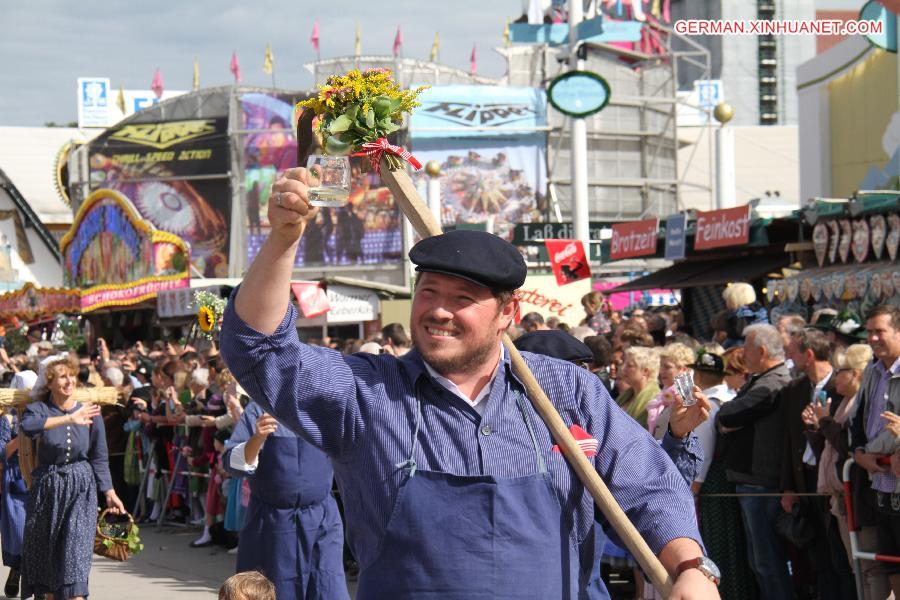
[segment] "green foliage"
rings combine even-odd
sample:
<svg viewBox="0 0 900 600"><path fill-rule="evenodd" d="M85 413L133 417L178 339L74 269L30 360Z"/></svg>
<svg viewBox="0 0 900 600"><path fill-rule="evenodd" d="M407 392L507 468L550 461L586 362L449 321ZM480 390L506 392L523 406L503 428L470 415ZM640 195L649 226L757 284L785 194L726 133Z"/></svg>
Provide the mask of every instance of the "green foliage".
<svg viewBox="0 0 900 600"><path fill-rule="evenodd" d="M130 522L114 523L103 521L100 525L101 531L107 538L102 541L103 545L108 549L118 542L126 542L129 553L132 556L139 553L143 550L144 546L141 542L138 526Z"/></svg>
<svg viewBox="0 0 900 600"><path fill-rule="evenodd" d="M297 108L313 110L321 119L318 127L324 138L324 150L326 154L340 156L359 150L363 144L376 141L397 131L402 124L404 115L420 105L415 99L427 87L420 87L413 90L403 90L393 79L391 70L386 69L369 69L363 72L354 70L342 76L334 76L329 78L316 97L298 103ZM401 162L388 156L392 168L400 167Z"/></svg>

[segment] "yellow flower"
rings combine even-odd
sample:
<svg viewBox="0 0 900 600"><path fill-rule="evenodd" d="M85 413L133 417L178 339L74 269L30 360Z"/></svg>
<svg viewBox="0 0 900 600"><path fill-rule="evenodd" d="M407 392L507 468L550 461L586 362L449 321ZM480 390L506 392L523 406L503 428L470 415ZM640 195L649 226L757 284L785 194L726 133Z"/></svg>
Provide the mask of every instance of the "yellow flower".
<svg viewBox="0 0 900 600"><path fill-rule="evenodd" d="M213 329L216 323L216 316L213 310L206 306L201 306L197 314L198 322L201 330L208 333Z"/></svg>

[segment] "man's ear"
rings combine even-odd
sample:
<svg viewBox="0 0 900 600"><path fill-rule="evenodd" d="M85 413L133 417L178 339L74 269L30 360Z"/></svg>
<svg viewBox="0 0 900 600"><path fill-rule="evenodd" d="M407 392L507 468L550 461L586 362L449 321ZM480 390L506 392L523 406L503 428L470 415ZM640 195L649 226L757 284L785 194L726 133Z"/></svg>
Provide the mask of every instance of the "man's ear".
<svg viewBox="0 0 900 600"><path fill-rule="evenodd" d="M501 309L500 314L500 319L501 331L505 331L513 321L519 312L519 304L517 296L513 296Z"/></svg>

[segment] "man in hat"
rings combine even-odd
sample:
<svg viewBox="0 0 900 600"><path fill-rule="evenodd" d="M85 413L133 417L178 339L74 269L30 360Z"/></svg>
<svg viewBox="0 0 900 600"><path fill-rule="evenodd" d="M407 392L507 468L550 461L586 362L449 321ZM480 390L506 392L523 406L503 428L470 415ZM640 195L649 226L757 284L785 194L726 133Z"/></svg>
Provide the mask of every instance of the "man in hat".
<svg viewBox="0 0 900 600"><path fill-rule="evenodd" d="M513 292L523 284L527 269L518 250L491 234L461 230L422 240L409 253L419 272L410 319L413 349L404 356L358 354L350 356L300 343L295 332L296 309L288 302L289 283L300 236L317 211L309 205L306 169L291 169L274 186L268 214L273 229L226 311L220 341L223 358L257 403L280 422L329 455L345 503L349 539L360 566L358 598L577 598L587 582L593 562L594 504L526 397L524 387L514 373L500 339L519 308ZM689 489L659 445L613 403L600 381L585 368L531 354L525 359L567 425L580 433L595 468L675 581L671 599L717 598L717 569L704 557Z"/></svg>

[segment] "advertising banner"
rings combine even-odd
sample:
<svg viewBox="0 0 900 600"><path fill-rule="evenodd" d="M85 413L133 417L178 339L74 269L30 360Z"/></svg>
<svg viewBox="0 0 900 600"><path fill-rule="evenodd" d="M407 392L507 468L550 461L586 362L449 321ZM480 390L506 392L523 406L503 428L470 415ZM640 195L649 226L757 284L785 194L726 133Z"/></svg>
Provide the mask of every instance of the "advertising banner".
<svg viewBox="0 0 900 600"><path fill-rule="evenodd" d="M581 298L591 291L591 280L586 278L568 285L560 286L554 275L529 275L524 283L517 293L521 308L520 313L524 315L530 312L537 312L545 318L556 317L562 322L574 327L578 325L586 317L581 302Z"/></svg>
<svg viewBox="0 0 900 600"><path fill-rule="evenodd" d="M422 106L414 110L411 116L409 128L413 140L424 138L439 138L480 137L538 132L547 125L546 93L544 89L527 87L450 85L446 86L432 86L424 91L418 99Z"/></svg>
<svg viewBox="0 0 900 600"><path fill-rule="evenodd" d="M190 251L184 241L170 233L158 230L140 216L128 199L116 191L103 189L93 192L79 208L71 228L59 243L63 257L64 279L67 286L81 289L81 311L86 312L109 306L124 306L138 303L156 296L159 291L188 287L190 279L189 271Z"/></svg>
<svg viewBox="0 0 900 600"><path fill-rule="evenodd" d="M610 260L617 260L655 254L657 245L658 219L649 219L640 221L617 223L612 226L612 232Z"/></svg>
<svg viewBox="0 0 900 600"><path fill-rule="evenodd" d="M362 172L363 157L351 157L351 190L348 205L340 208L321 208L316 220L308 225L295 260L295 267L349 266L364 264L401 264L403 245L400 212L389 191L383 184L379 176ZM271 185L282 171L296 166L297 144L292 125L292 117L295 103L306 97L247 92L241 96L243 141L245 223L247 230L247 264L254 259L269 232L267 213Z"/></svg>
<svg viewBox="0 0 900 600"><path fill-rule="evenodd" d="M696 218L696 229L694 245L694 250L703 250L730 246L747 244L749 240L749 231L750 209L749 205L713 211L698 212Z"/></svg>
<svg viewBox="0 0 900 600"><path fill-rule="evenodd" d="M452 85L430 87L418 98L422 105L411 114L410 133L412 150L420 162L436 161L441 167L441 225L450 227L475 223L490 224L492 232L510 240L515 223L538 221L545 205L547 184L546 147L547 109L546 93L543 89L521 87ZM417 184L424 189L426 174L422 170L413 177Z"/></svg>
<svg viewBox="0 0 900 600"><path fill-rule="evenodd" d="M206 277L226 277L228 272L229 227L231 207L230 187L228 182L229 154L226 118L128 124L107 131L90 143L91 189L105 188L120 192L131 202L141 218L149 222L157 229L171 233L190 244L193 266Z"/></svg>
<svg viewBox="0 0 900 600"><path fill-rule="evenodd" d="M460 144L450 140L429 140L425 142L413 141L413 152L422 164L435 159L441 166L441 222L444 227L463 224L492 222L493 232L509 240L517 223L535 221L540 218L540 208L546 200L546 148L542 141L538 145L532 137L519 140L510 140L504 145L498 146L496 139L469 139ZM421 171L413 175L413 180L422 188L428 175Z"/></svg>
<svg viewBox="0 0 900 600"><path fill-rule="evenodd" d="M547 250L558 285L566 285L582 279L591 277L589 262L586 256L582 242L578 240L558 239L549 239L545 241Z"/></svg>
<svg viewBox="0 0 900 600"><path fill-rule="evenodd" d="M311 305L311 317L304 316L297 319L297 327L358 323L374 321L379 318L381 307L378 295L373 290L358 287L338 284L330 284L325 291L318 282L299 282L306 290L308 285L315 287L324 299L320 297L315 302L326 308L326 312L322 312ZM298 282L292 282L292 288L296 297L298 290Z"/></svg>
<svg viewBox="0 0 900 600"><path fill-rule="evenodd" d="M109 125L109 108L112 103L109 78L83 77L77 79L78 95L77 109L78 123L79 128L98 127L105 127Z"/></svg>
<svg viewBox="0 0 900 600"><path fill-rule="evenodd" d="M304 318L312 318L322 314L328 312L330 308L328 296L324 288L317 282L291 282L291 288L296 298L302 314Z"/></svg>

